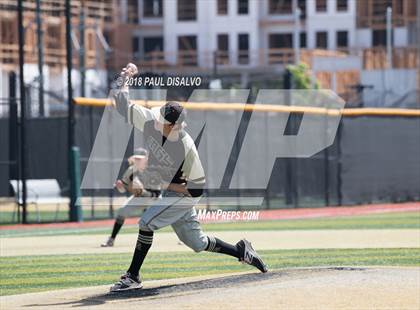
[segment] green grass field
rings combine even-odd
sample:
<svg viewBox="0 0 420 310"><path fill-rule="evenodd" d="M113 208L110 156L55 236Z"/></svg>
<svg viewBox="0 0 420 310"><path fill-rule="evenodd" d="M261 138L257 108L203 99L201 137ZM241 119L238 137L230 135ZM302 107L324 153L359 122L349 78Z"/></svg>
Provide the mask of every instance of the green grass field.
<svg viewBox="0 0 420 310"><path fill-rule="evenodd" d="M280 230L325 229L385 229L420 228L420 212L405 212L403 213L393 213L375 214L359 216L338 217L328 218L298 219L294 220L261 221L247 222L217 223L202 224L204 231L221 231L244 230ZM90 234L108 234L112 227L102 227L98 228L68 229L40 229L28 231L18 230L0 231L0 237L13 237L53 235ZM121 233L137 233L138 230L137 225L126 226L122 228ZM167 227L159 231L167 232L172 230L171 228Z"/></svg>
<svg viewBox="0 0 420 310"><path fill-rule="evenodd" d="M0 257L0 295L6 295L66 288L90 286L113 283L126 269L130 262L132 252L120 254L52 255L38 256ZM262 255L271 269L290 267L331 266L420 266L420 248L404 248L402 249L319 249L297 250L281 250L261 251ZM203 224L204 231L255 230L280 230L337 229L420 229L420 212L408 212L406 213L391 213L360 216L291 220ZM148 257L142 271L145 280L162 279L253 270L253 267L241 265L233 258L211 253L205 253L195 254L191 252L152 253ZM108 234L111 227L103 228L67 229L49 230L41 229L26 231L22 230L1 232L1 238L50 235L95 234ZM127 226L123 228L122 233L137 233L137 226ZM170 227L161 231L171 231Z"/></svg>
<svg viewBox="0 0 420 310"><path fill-rule="evenodd" d="M54 211L40 211L39 218L40 222L47 222L68 221L69 216L68 211L64 206L58 213ZM83 210L83 216L85 220L89 220L108 219L110 215L108 210L96 210L93 217L90 210ZM17 218L17 214L11 211L0 211L0 225L9 225L18 223ZM38 223L38 216L37 212L33 210L34 206L30 206L30 209L27 215L27 221L30 223Z"/></svg>
<svg viewBox="0 0 420 310"><path fill-rule="evenodd" d="M17 294L66 288L111 284L117 280L120 274L126 270L131 258L131 253L123 254L66 255L11 257L0 257L0 295ZM412 249L352 249L294 250L283 250L261 251L261 254L271 269L290 267L331 266L420 266L420 248ZM151 252L142 270L144 280L165 279L201 275L218 274L251 270L255 270L254 268L240 264L233 258L213 253L204 253L194 254L190 252L164 253L155 253Z"/></svg>

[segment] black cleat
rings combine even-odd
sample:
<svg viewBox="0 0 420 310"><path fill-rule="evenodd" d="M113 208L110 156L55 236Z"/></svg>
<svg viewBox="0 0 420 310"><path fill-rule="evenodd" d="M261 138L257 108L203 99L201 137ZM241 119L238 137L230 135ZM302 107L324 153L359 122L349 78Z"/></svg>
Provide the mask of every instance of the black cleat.
<svg viewBox="0 0 420 310"><path fill-rule="evenodd" d="M268 271L267 267L261 258L253 248L250 242L245 239L241 239L236 245L237 249L239 250L240 256L239 261L253 266L260 270L262 273L266 273Z"/></svg>
<svg viewBox="0 0 420 310"><path fill-rule="evenodd" d="M114 243L115 239L111 237L109 237L105 242L101 244L101 247L113 247L114 245Z"/></svg>
<svg viewBox="0 0 420 310"><path fill-rule="evenodd" d="M142 284L139 278L140 277L135 277L131 275L131 274L127 272L126 274L122 275L119 281L113 285L110 289L111 292L116 292L133 290L140 289L142 288Z"/></svg>

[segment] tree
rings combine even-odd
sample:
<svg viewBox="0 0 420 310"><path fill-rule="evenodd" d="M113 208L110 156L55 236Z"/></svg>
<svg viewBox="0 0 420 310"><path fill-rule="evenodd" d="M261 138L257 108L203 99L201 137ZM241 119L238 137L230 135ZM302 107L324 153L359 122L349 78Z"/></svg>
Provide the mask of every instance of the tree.
<svg viewBox="0 0 420 310"><path fill-rule="evenodd" d="M319 89L319 84L316 80L312 78L308 67L307 65L303 63L299 63L298 65L291 65L287 66L287 68L290 72L292 76L293 84L293 89Z"/></svg>

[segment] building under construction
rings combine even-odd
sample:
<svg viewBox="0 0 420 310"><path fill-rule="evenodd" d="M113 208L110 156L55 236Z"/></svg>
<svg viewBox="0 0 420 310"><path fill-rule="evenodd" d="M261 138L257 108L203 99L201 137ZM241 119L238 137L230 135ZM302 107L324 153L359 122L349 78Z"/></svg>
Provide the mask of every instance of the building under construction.
<svg viewBox="0 0 420 310"><path fill-rule="evenodd" d="M286 65L301 61L306 63L323 87L331 88L341 94L348 92L353 86L362 85L369 75L370 80L380 79L368 72L386 69L407 70L410 80L414 73L414 89L418 88L419 81L418 72L419 59L418 46L419 27L416 0L371 0L363 1L341 0L177 0L107 0L101 1L75 0L71 2L73 62L76 95L100 97L106 96L109 81L118 70L128 62L138 63L142 69L156 73L177 74L198 74L210 77L237 77L243 87L256 78L273 78L283 71ZM36 90L38 86L38 60L42 52L45 89L58 101L65 88L65 29L64 0L40 0L39 11L41 24L37 23L37 0L23 0L25 37L25 82ZM1 97L7 97L7 75L9 71L18 71L18 30L16 1L5 0L0 3L0 35ZM387 23L390 28L391 48L387 50ZM334 58L333 65L324 66L324 58ZM42 49L37 44L40 32Z"/></svg>

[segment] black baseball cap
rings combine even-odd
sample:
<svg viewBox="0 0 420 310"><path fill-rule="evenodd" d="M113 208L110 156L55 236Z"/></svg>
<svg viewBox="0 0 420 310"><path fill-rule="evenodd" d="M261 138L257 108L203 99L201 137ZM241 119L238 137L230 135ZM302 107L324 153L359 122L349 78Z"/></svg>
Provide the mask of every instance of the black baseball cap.
<svg viewBox="0 0 420 310"><path fill-rule="evenodd" d="M185 120L186 116L186 112L183 107L183 106L178 103L179 102L171 101L170 101L166 103L166 104L159 108L152 108L157 120L162 123L168 123L173 125L176 124L182 124Z"/></svg>
<svg viewBox="0 0 420 310"><path fill-rule="evenodd" d="M146 149L139 147L140 148L136 148L133 153L133 158L144 158L148 156L148 151Z"/></svg>

